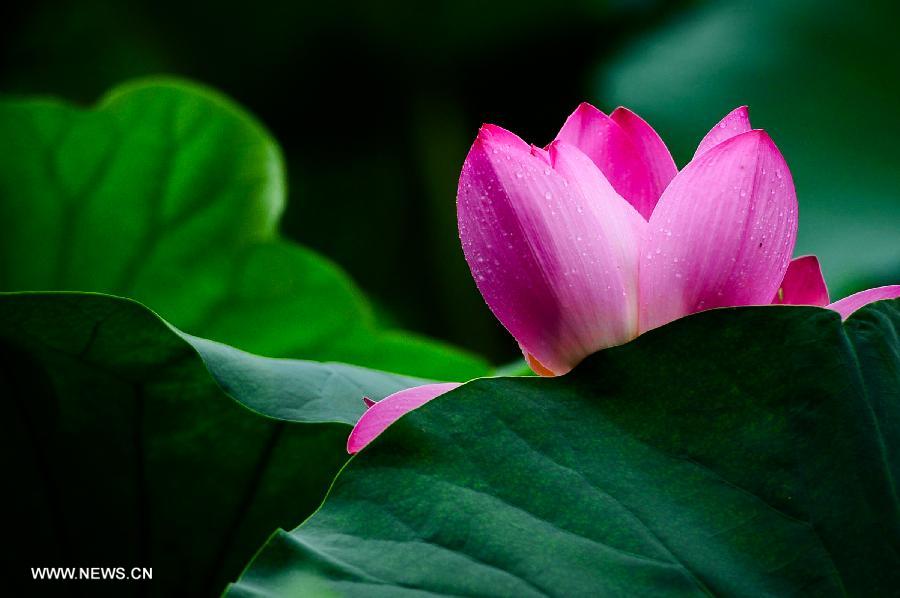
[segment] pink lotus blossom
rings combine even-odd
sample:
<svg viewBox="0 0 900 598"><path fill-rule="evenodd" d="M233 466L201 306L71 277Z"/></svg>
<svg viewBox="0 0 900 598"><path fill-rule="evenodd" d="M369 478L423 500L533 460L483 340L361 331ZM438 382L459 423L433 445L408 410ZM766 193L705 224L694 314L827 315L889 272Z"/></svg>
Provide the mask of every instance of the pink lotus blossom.
<svg viewBox="0 0 900 598"><path fill-rule="evenodd" d="M639 116L621 107L608 116L585 102L566 121L555 140L543 149L529 144L500 126L483 125L463 165L458 191L459 231L465 257L486 303L519 344L531 368L540 375L564 375L587 356L603 348L622 344L649 330L698 311L719 307L776 303L827 306L845 317L868 302L900 296L900 285L870 289L831 304L816 257L807 256L791 260L797 232L797 202L792 178L786 162L767 132L751 128L747 107L739 107L727 115L702 139L691 161L679 172L659 135ZM355 427L347 450L355 453L404 413L450 390L453 385L429 385L397 392L370 408Z"/></svg>
<svg viewBox="0 0 900 598"><path fill-rule="evenodd" d="M797 203L790 171L776 146L764 131L751 129L746 107L731 112L705 136L691 162L678 173L664 143L647 123L622 107L609 116L584 103L568 119L555 140L545 149L534 148L504 129L490 125L482 127L463 166L458 193L458 219L464 253L481 292L492 311L516 339L537 373L562 375L596 350L626 342L643 332L702 309L772 302L788 267L797 233Z"/></svg>

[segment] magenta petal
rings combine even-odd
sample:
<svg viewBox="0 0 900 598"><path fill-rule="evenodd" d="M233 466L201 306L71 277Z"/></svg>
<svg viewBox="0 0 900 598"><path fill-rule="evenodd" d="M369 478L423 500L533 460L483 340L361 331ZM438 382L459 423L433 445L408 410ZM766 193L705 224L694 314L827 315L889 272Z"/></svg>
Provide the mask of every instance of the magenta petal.
<svg viewBox="0 0 900 598"><path fill-rule="evenodd" d="M793 250L797 231L797 203L791 175L782 156L768 135L762 131L751 131L736 136L718 145L688 164L667 187L651 218L642 251L640 271L640 327L643 332L697 311L722 306L769 304L781 284Z"/></svg>
<svg viewBox="0 0 900 598"><path fill-rule="evenodd" d="M458 383L435 383L411 388L399 391L371 405L358 421L351 432L347 442L347 453L354 454L361 450L398 419L407 413L419 407L435 398L460 386Z"/></svg>
<svg viewBox="0 0 900 598"><path fill-rule="evenodd" d="M854 312L865 305L880 300L900 298L900 285L890 285L870 289L856 293L829 305L827 307L840 313L842 319L846 319Z"/></svg>
<svg viewBox="0 0 900 598"><path fill-rule="evenodd" d="M583 102L569 117L556 138L577 147L592 160L617 192L636 208L645 219L649 219L655 205L666 186L676 173L675 165L667 148L653 129L635 114L620 107L610 117L589 104Z"/></svg>
<svg viewBox="0 0 900 598"><path fill-rule="evenodd" d="M552 143L547 151L534 151L517 138L510 140L506 131L499 133L497 127L483 127L467 156L460 178L458 193L459 230L465 256L478 287L489 307L534 362L556 375L567 372L591 352L628 341L637 334L637 269L640 240L647 222L617 194L589 158L574 147L559 141Z"/></svg>
<svg viewBox="0 0 900 598"><path fill-rule="evenodd" d="M816 256L809 255L793 259L789 265L781 285L772 303L779 304L825 306L829 304L829 294L821 270L819 262Z"/></svg>
<svg viewBox="0 0 900 598"><path fill-rule="evenodd" d="M717 123L707 134L700 143L693 157L696 158L717 145L737 135L751 130L748 107L746 106L741 106L732 111Z"/></svg>
<svg viewBox="0 0 900 598"><path fill-rule="evenodd" d="M652 190L650 195L655 195L654 205L665 189L677 173L677 167L667 147L656 131L645 121L633 112L623 107L617 107L610 116L630 137L648 170L648 175ZM645 214L645 218L649 218L649 214Z"/></svg>

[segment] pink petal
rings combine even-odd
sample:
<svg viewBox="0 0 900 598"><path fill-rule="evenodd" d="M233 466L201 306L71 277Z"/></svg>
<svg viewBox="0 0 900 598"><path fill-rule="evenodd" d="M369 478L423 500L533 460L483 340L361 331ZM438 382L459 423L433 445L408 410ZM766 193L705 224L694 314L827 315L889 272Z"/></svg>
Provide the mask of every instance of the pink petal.
<svg viewBox="0 0 900 598"><path fill-rule="evenodd" d="M727 115L714 126L701 141L693 157L696 158L717 145L737 135L751 130L748 107L742 106L735 109Z"/></svg>
<svg viewBox="0 0 900 598"><path fill-rule="evenodd" d="M435 383L411 388L399 391L371 405L359 420L351 432L347 442L347 453L354 454L361 450L377 437L394 422L407 413L421 406L435 398L460 386L458 383Z"/></svg>
<svg viewBox="0 0 900 598"><path fill-rule="evenodd" d="M789 265L781 285L772 302L778 304L827 306L829 302L828 290L822 274L819 262L815 256L810 255L793 259Z"/></svg>
<svg viewBox="0 0 900 598"><path fill-rule="evenodd" d="M656 131L645 121L633 112L623 107L617 107L610 116L631 138L648 170L653 195L655 195L654 205L665 189L677 173L677 167L667 147Z"/></svg>
<svg viewBox="0 0 900 598"><path fill-rule="evenodd" d="M463 165L458 192L458 221L464 253L477 285L490 309L520 344L532 363L538 362L547 371L558 374L566 373L587 355L602 348L628 341L637 334L637 269L640 239L647 224L614 190L587 156L568 144L557 141L544 153L532 149L500 127L486 126L482 128Z"/></svg>
<svg viewBox="0 0 900 598"><path fill-rule="evenodd" d="M666 186L676 173L676 168L669 152L658 135L648 124L633 113L623 108L617 109L610 118L590 104L582 103L569 117L556 138L575 146L592 159L617 192L636 208L645 219L649 219L655 205Z"/></svg>
<svg viewBox="0 0 900 598"><path fill-rule="evenodd" d="M854 312L865 305L876 301L888 299L894 299L900 297L900 285L890 285L870 289L856 293L829 305L827 307L840 313L842 319L846 319Z"/></svg>
<svg viewBox="0 0 900 598"><path fill-rule="evenodd" d="M640 327L643 332L697 311L721 306L769 304L783 280L794 246L797 230L797 204L791 175L778 149L765 132L756 130L732 137L692 161L667 187L650 220L648 234L642 249L640 272Z"/></svg>

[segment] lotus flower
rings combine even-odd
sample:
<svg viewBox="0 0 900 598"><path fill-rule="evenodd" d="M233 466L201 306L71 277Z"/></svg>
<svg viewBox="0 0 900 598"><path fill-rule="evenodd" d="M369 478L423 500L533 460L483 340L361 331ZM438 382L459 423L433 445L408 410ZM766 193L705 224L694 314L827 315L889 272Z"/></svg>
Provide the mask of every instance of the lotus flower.
<svg viewBox="0 0 900 598"><path fill-rule="evenodd" d="M642 333L695 312L716 307L778 303L826 306L846 317L867 302L900 296L900 285L870 289L831 304L817 258L807 256L791 260L797 232L797 202L791 174L778 148L765 131L752 129L746 106L730 112L702 139L691 161L679 172L662 139L642 118L622 107L608 116L586 103L577 108L548 147L540 148L495 125L483 125L464 163L458 187L458 223L464 254L478 287L488 306L519 344L530 367L540 375L564 375L590 353L627 342ZM451 389L449 385L429 385L397 392L370 408L358 422L347 448L355 453L404 413Z"/></svg>

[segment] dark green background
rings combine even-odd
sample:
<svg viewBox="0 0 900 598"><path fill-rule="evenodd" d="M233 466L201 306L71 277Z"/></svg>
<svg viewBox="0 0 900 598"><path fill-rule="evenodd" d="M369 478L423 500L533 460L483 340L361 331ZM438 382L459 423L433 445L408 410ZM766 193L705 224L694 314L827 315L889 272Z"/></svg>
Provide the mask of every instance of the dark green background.
<svg viewBox="0 0 900 598"><path fill-rule="evenodd" d="M53 94L88 105L125 78L164 72L189 77L222 90L261 118L284 149L290 178L289 204L282 226L284 233L344 265L376 303L384 321L441 337L502 362L516 356L516 347L482 304L459 252L454 213L455 177L480 122L496 122L539 144L549 141L573 106L587 98L608 111L621 102L641 111L663 135L681 165L708 127L735 104L750 103L755 125L767 128L782 148L795 175L802 209L798 252L821 254L834 296L898 279L900 246L894 238L900 222L900 114L896 109L900 80L900 48L896 37L897 10L891 2L727 1L706 3L635 1L550 3L462 1L429 3L407 2L199 2L89 0L21 3L0 8L0 92L17 94Z"/></svg>

